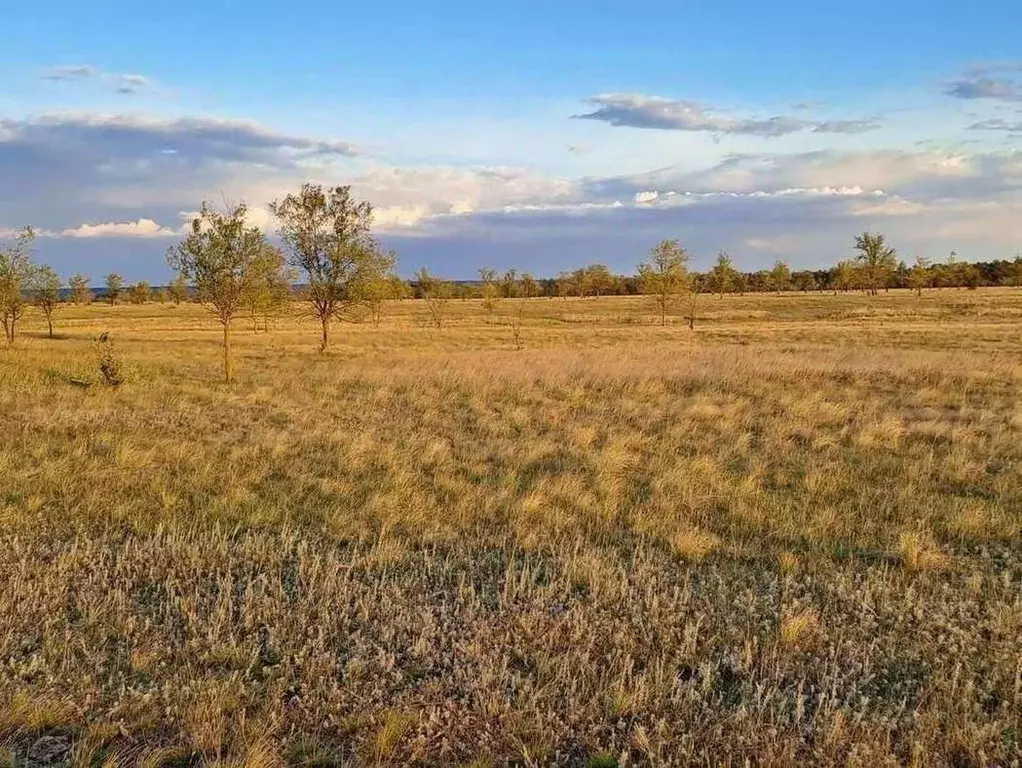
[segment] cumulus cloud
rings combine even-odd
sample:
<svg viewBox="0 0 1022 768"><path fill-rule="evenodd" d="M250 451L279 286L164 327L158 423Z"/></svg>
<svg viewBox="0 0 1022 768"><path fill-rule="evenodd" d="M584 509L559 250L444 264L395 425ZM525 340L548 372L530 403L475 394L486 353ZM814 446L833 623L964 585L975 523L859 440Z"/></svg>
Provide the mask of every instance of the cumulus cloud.
<svg viewBox="0 0 1022 768"><path fill-rule="evenodd" d="M1017 101L1022 100L1022 86L1010 80L985 76L977 76L958 79L948 84L945 90L946 94L955 98L970 100L979 100L984 99L1008 101Z"/></svg>
<svg viewBox="0 0 1022 768"><path fill-rule="evenodd" d="M147 218L141 218L135 221L121 222L107 222L95 224L83 224L76 227L63 230L60 234L65 237L90 238L113 237L133 237L144 238L172 236L176 234L173 230L162 226Z"/></svg>
<svg viewBox="0 0 1022 768"><path fill-rule="evenodd" d="M787 115L779 115L763 118L736 117L713 110L693 101L675 100L646 95L613 93L602 95L585 100L596 108L591 112L573 115L574 119L602 121L616 127L627 127L756 136L766 138L778 137L810 129L820 133L861 133L879 128L879 121L874 119L811 121Z"/></svg>

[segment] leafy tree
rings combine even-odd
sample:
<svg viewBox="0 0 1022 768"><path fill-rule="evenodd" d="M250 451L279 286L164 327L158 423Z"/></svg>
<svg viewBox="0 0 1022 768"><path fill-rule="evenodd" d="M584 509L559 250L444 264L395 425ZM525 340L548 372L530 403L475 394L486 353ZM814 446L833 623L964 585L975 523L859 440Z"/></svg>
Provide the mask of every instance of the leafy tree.
<svg viewBox="0 0 1022 768"><path fill-rule="evenodd" d="M917 297L921 297L923 288L928 287L931 281L929 260L925 257L918 254L915 258L913 266L908 276L908 281L909 285L916 293Z"/></svg>
<svg viewBox="0 0 1022 768"><path fill-rule="evenodd" d="M377 248L371 234L372 206L368 201L359 202L351 195L351 186L339 186L325 189L321 186L306 183L299 191L271 204L271 209L280 221L279 233L289 252L291 264L305 272L307 285L305 296L311 305L313 314L321 323L321 352L329 348L329 329L332 319L344 317L356 300L352 288L362 278L362 273L376 264Z"/></svg>
<svg viewBox="0 0 1022 768"><path fill-rule="evenodd" d="M791 271L788 265L784 261L776 260L774 265L769 274L770 285L779 296L783 291L789 290L791 286Z"/></svg>
<svg viewBox="0 0 1022 768"><path fill-rule="evenodd" d="M92 293L89 287L91 279L89 276L80 273L76 273L69 278L69 285L72 302L78 305L84 305L89 303L92 299Z"/></svg>
<svg viewBox="0 0 1022 768"><path fill-rule="evenodd" d="M156 301L160 304L164 304L168 301L169 297L169 293L165 287L160 287L154 291L154 296Z"/></svg>
<svg viewBox="0 0 1022 768"><path fill-rule="evenodd" d="M451 294L451 287L449 282L437 276L430 274L426 267L422 267L415 273L415 280L427 305L431 320L437 329L441 329L446 315L447 304Z"/></svg>
<svg viewBox="0 0 1022 768"><path fill-rule="evenodd" d="M509 299L514 299L517 295L517 270L513 268L506 271L502 279L502 290L503 296Z"/></svg>
<svg viewBox="0 0 1022 768"><path fill-rule="evenodd" d="M662 326L666 325L666 316L668 308L674 300L690 288L690 277L687 271L690 255L676 239L663 241L650 250L650 260L639 265L638 269L643 292L654 297L660 310Z"/></svg>
<svg viewBox="0 0 1022 768"><path fill-rule="evenodd" d="M120 295L123 285L123 279L118 273L110 273L105 277L106 298L113 307Z"/></svg>
<svg viewBox="0 0 1022 768"><path fill-rule="evenodd" d="M31 259L35 232L30 228L25 228L15 238L13 243L0 249L0 317L7 341L13 344L16 334L16 325L23 315L26 304L25 292L35 275L36 268Z"/></svg>
<svg viewBox="0 0 1022 768"><path fill-rule="evenodd" d="M1016 254L1015 258L1008 266L1007 273L1004 280L1005 284L1018 287L1022 285L1022 254Z"/></svg>
<svg viewBox="0 0 1022 768"><path fill-rule="evenodd" d="M287 269L285 255L278 249L266 242L265 246L252 262L250 278L247 282L245 292L245 302L252 319L253 331L258 330L258 320L262 316L264 333L269 331L269 317L281 311L291 297L291 286L295 274Z"/></svg>
<svg viewBox="0 0 1022 768"><path fill-rule="evenodd" d="M719 253L715 264L710 273L710 282L713 292L723 299L724 294L732 289L736 281L736 271L734 267L733 260L727 252L722 250Z"/></svg>
<svg viewBox="0 0 1022 768"><path fill-rule="evenodd" d="M819 287L814 274L812 271L804 270L793 274L793 282L797 290L804 292L816 290Z"/></svg>
<svg viewBox="0 0 1022 768"><path fill-rule="evenodd" d="M389 298L393 300L403 300L412 297L412 292L408 282L403 279L396 273L392 273L388 278L389 286Z"/></svg>
<svg viewBox="0 0 1022 768"><path fill-rule="evenodd" d="M374 324L378 326L382 318L383 305L386 300L394 297L395 283L394 283L397 255L392 251L385 253L374 247L366 255L354 281L351 292L352 298L367 309Z"/></svg>
<svg viewBox="0 0 1022 768"><path fill-rule="evenodd" d="M523 273L521 279L522 291L523 297L527 299L535 297L540 294L540 285L530 273Z"/></svg>
<svg viewBox="0 0 1022 768"><path fill-rule="evenodd" d="M481 283L481 291L484 310L486 313L488 322L492 321L493 316L499 299L498 289L496 284L497 274L496 270L488 267L478 269L478 273Z"/></svg>
<svg viewBox="0 0 1022 768"><path fill-rule="evenodd" d="M890 280L890 276L897 266L896 250L886 244L884 236L880 233L875 234L867 231L855 237L855 248L858 252L856 260L860 268L864 288L873 296L877 295L878 289L887 285Z"/></svg>
<svg viewBox="0 0 1022 768"><path fill-rule="evenodd" d="M50 266L40 266L35 269L31 281L33 301L42 311L47 321L49 338L54 338L53 323L53 314L60 302L60 294L63 284L57 273Z"/></svg>
<svg viewBox="0 0 1022 768"><path fill-rule="evenodd" d="M573 289L575 293L579 298L583 298L587 295L589 288L589 272L584 268L579 268L570 273L570 278Z"/></svg>
<svg viewBox="0 0 1022 768"><path fill-rule="evenodd" d="M148 282L143 280L132 285L129 290L129 296L130 300L133 304L140 305L146 304L151 298L152 292L151 286Z"/></svg>
<svg viewBox="0 0 1022 768"><path fill-rule="evenodd" d="M614 276L606 266L602 264L594 264L586 268L586 274L585 278L588 289L598 297L612 291L615 281Z"/></svg>
<svg viewBox="0 0 1022 768"><path fill-rule="evenodd" d="M223 328L223 367L225 380L229 382L233 379L234 368L231 352L231 328L233 320L243 305L244 299L255 274L255 265L268 246L260 230L245 223L247 209L244 204L231 205L221 212L204 202L183 241L168 252L168 263L196 286L199 300L209 305Z"/></svg>
<svg viewBox="0 0 1022 768"><path fill-rule="evenodd" d="M179 305L188 298L188 290L186 278L182 275L177 275L168 288L169 297L173 301L175 305Z"/></svg>
<svg viewBox="0 0 1022 768"><path fill-rule="evenodd" d="M856 271L855 266L851 261L843 260L838 262L834 270L834 276L832 282L836 293L837 291L845 292L852 289L855 285Z"/></svg>

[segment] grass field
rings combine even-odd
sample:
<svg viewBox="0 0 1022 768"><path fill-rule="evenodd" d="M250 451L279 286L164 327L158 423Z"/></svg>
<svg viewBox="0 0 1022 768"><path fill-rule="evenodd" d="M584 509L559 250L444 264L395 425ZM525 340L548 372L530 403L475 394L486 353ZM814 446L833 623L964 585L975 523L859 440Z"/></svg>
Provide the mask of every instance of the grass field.
<svg viewBox="0 0 1022 768"><path fill-rule="evenodd" d="M478 301L452 301L444 329L432 329L422 301L386 306L382 324L339 325L331 353L319 355L315 323L283 318L269 334L236 326L237 381L219 383L219 330L208 313L193 305L61 307L53 341L32 316L15 346L0 356L0 763L130 765L572 765L697 764L1012 765L1022 754L1022 289L881 294L700 297L694 332L680 319L663 328L646 298L540 299L526 303L517 349L509 301L488 321ZM128 376L119 389L98 385L94 337L109 331Z"/></svg>

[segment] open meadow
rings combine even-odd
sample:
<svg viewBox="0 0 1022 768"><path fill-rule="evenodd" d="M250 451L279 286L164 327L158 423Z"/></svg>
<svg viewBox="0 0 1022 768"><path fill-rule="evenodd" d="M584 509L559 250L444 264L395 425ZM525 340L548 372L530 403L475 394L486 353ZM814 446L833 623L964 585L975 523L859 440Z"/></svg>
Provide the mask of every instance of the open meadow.
<svg viewBox="0 0 1022 768"><path fill-rule="evenodd" d="M1022 288L923 292L699 296L693 331L677 309L665 328L646 297L501 300L489 319L478 300L450 300L441 330L432 326L424 300L388 301L380 321L335 325L330 352L319 354L316 322L285 316L264 333L242 316L235 325L236 381L220 382L220 326L198 304L60 306L52 340L39 313L28 314L16 344L0 348L0 765L541 765L1018 765L1022 751ZM126 379L118 388L99 383L95 338L107 331Z"/></svg>

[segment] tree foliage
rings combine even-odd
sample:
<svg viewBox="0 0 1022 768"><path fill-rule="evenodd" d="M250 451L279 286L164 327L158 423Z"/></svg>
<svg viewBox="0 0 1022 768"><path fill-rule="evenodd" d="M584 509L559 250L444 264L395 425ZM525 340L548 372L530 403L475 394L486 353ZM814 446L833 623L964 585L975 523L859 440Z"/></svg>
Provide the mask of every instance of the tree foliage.
<svg viewBox="0 0 1022 768"><path fill-rule="evenodd" d="M48 266L39 266L34 271L31 281L31 291L34 304L42 311L47 321L49 338L54 338L53 319L53 314L60 302L60 295L63 285L62 280L53 268Z"/></svg>
<svg viewBox="0 0 1022 768"><path fill-rule="evenodd" d="M77 305L84 305L90 303L92 299L92 293L89 287L91 280L89 276L80 273L76 273L70 277L68 282L70 290L71 301Z"/></svg>
<svg viewBox="0 0 1022 768"><path fill-rule="evenodd" d="M321 351L329 347L329 328L332 320L345 317L360 300L355 286L372 278L381 261L378 247L371 234L372 207L369 202L356 200L352 194L350 186L339 186L325 189L320 185L306 183L298 191L270 204L280 223L279 233L289 253L291 264L303 271L307 283L304 295L321 325Z"/></svg>
<svg viewBox="0 0 1022 768"><path fill-rule="evenodd" d="M104 284L106 292L105 297L112 307L117 301L123 287L123 279L118 273L109 273L105 278Z"/></svg>
<svg viewBox="0 0 1022 768"><path fill-rule="evenodd" d="M432 274L423 266L415 274L415 281L427 305L432 323L437 329L441 329L446 316L447 305L451 295L451 284L446 280Z"/></svg>
<svg viewBox="0 0 1022 768"><path fill-rule="evenodd" d="M24 313L27 302L26 294L38 268L32 262L33 245L36 233L30 228L24 228L9 245L0 248L0 319L2 323L6 340L11 344L15 341L17 325Z"/></svg>
<svg viewBox="0 0 1022 768"><path fill-rule="evenodd" d="M867 231L855 237L855 248L858 252L856 260L860 268L864 288L872 295L876 295L880 287L887 287L891 274L897 266L896 250L886 244L884 235L879 233L875 234Z"/></svg>
<svg viewBox="0 0 1022 768"><path fill-rule="evenodd" d="M690 277L686 269L691 257L678 240L663 240L651 250L649 261L639 264L638 269L643 292L654 297L661 314L661 325L666 325L666 314L673 301L690 289Z"/></svg>
<svg viewBox="0 0 1022 768"><path fill-rule="evenodd" d="M168 252L168 263L195 285L199 299L211 308L223 328L223 368L225 380L229 382L233 379L234 368L231 353L231 324L242 307L247 292L256 274L256 263L267 247L266 239L257 228L248 225L245 220L247 210L245 204L227 205L221 212L204 202L192 222L190 231L179 245Z"/></svg>

